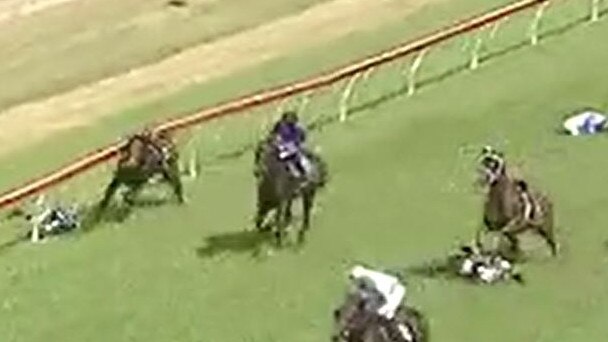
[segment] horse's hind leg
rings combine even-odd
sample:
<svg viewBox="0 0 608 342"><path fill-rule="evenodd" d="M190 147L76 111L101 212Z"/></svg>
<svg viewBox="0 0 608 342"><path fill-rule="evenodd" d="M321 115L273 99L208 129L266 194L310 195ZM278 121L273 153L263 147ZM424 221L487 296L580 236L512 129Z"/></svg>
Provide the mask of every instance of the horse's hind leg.
<svg viewBox="0 0 608 342"><path fill-rule="evenodd" d="M512 232L503 232L504 236L506 237L510 244L510 248L512 253L519 254L521 250L520 246L520 242L518 238L516 233Z"/></svg>
<svg viewBox="0 0 608 342"><path fill-rule="evenodd" d="M555 239L552 226L543 225L536 229L536 231L545 241L549 247L553 256L557 256L558 251L558 247L556 242Z"/></svg>

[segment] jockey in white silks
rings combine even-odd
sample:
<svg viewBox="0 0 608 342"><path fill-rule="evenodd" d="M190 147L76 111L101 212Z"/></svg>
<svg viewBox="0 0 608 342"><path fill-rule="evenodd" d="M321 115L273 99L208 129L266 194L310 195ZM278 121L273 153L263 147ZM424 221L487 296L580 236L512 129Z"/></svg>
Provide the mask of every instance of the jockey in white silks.
<svg viewBox="0 0 608 342"><path fill-rule="evenodd" d="M376 301L371 303L379 306L373 308L376 314L383 320L383 324L389 335L407 341L412 341L413 337L411 332L408 327L403 324L393 324L396 313L405 298L406 292L406 288L397 277L392 275L366 268L362 266L358 265L351 270L350 277L356 284L358 289L365 294L371 290L382 297L379 302ZM370 285L374 289L369 289Z"/></svg>
<svg viewBox="0 0 608 342"><path fill-rule="evenodd" d="M513 266L508 260L499 255L484 254L479 250L475 248L469 248L464 251L467 253L467 257L463 262L459 271L460 275L471 277L476 277L484 283L491 284L500 280L504 280L510 276L519 281L521 278L518 273L514 273Z"/></svg>
<svg viewBox="0 0 608 342"><path fill-rule="evenodd" d="M383 296L384 302L377 310L377 313L381 316L389 320L393 319L398 309L405 297L406 289L397 277L384 273L366 268L359 265L353 268L350 274L351 278L356 281L363 280L367 280L367 283L371 283L378 292Z"/></svg>
<svg viewBox="0 0 608 342"><path fill-rule="evenodd" d="M598 133L606 129L607 125L607 117L595 111L591 111L589 110L573 116L568 118L564 121L563 126L566 132L574 136L577 136L587 134L593 134Z"/></svg>

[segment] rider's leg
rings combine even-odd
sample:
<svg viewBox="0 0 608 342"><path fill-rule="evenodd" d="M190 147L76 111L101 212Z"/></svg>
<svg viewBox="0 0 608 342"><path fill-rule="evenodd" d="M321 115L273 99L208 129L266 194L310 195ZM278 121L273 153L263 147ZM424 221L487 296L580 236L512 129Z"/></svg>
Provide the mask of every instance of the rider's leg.
<svg viewBox="0 0 608 342"><path fill-rule="evenodd" d="M294 157L294 164L297 170L300 177L302 177L308 174L308 168L306 164L307 162L306 158L300 153L297 153Z"/></svg>
<svg viewBox="0 0 608 342"><path fill-rule="evenodd" d="M524 203L524 217L527 219L532 219L533 211L533 205L530 194L526 192L522 192L522 199Z"/></svg>
<svg viewBox="0 0 608 342"><path fill-rule="evenodd" d="M383 316L390 320L393 319L398 308L401 304L405 295L405 291L406 293L405 287L400 284L395 284L393 291L386 296L386 302L380 309L379 307L378 313Z"/></svg>

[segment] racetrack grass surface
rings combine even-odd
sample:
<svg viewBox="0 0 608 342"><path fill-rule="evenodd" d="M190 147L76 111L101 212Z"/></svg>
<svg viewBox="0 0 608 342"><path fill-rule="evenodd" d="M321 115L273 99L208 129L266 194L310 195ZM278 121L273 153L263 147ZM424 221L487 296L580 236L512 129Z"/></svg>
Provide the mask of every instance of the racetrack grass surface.
<svg viewBox="0 0 608 342"><path fill-rule="evenodd" d="M168 1L158 0L80 0L72 4L59 6L18 20L0 24L0 77L6 85L0 95L0 108L6 108L15 104L68 90L77 86L114 75L145 64L153 63L194 45L200 44L302 11L309 7L322 2L322 0L274 0L268 1L210 0L189 0L184 8L172 8L167 5Z"/></svg>
<svg viewBox="0 0 608 342"><path fill-rule="evenodd" d="M314 138L330 164L333 180L321 196L309 242L300 253L289 249L258 260L251 256L258 242L243 229L249 227L253 204L253 182L249 157L214 164L199 181L187 184L191 203L182 209L172 205L151 209L140 209L122 225L103 225L94 231L41 246L22 245L5 251L0 258L0 329L6 341L290 341L327 341L333 307L342 299L347 268L358 260L381 267L403 267L443 256L460 241L468 241L478 221L480 200L471 188L475 154L461 152L463 147L495 143L506 151L512 164L523 161L524 174L536 185L549 192L556 204L562 255L554 261L535 239L526 240L531 260L524 268L528 286L475 287L464 283L409 277L410 299L430 317L433 341L604 341L608 328L603 322L608 313L607 272L603 208L608 200L603 189L606 136L576 139L554 135L554 129L563 115L581 106L608 106L607 70L602 67L608 55L603 46L608 29L607 20L591 26L574 29L535 48L520 49L482 66L479 71L461 73L429 87L410 99L399 97L362 111L345 124L328 126ZM214 236L215 249L204 240Z"/></svg>

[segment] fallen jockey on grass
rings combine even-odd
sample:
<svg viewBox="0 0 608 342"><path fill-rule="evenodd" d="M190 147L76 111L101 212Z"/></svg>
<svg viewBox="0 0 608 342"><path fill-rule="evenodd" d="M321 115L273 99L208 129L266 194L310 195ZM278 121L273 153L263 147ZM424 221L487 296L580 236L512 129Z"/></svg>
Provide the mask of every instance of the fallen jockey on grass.
<svg viewBox="0 0 608 342"><path fill-rule="evenodd" d="M50 236L57 235L72 231L80 226L79 216L75 207L68 208L60 205L48 206L40 201L37 203L38 209L36 213L27 215L26 219L32 224L32 228L28 234L28 236L35 242Z"/></svg>
<svg viewBox="0 0 608 342"><path fill-rule="evenodd" d="M565 133L574 136L595 134L604 131L608 128L606 116L594 110L589 109L569 117L564 120L563 125L563 129Z"/></svg>
<svg viewBox="0 0 608 342"><path fill-rule="evenodd" d="M486 284L491 284L512 279L519 283L523 283L523 279L520 273L516 272L512 262L503 257L499 254L495 253L485 252L473 247L465 246L461 248L459 257L462 261L459 267L458 274L467 278Z"/></svg>
<svg viewBox="0 0 608 342"><path fill-rule="evenodd" d="M288 111L283 114L281 118L274 126L271 132L272 138L278 150L280 159L286 162L292 174L298 178L303 178L310 172L310 163L304 154L303 148L306 141L307 135L304 127L299 124L299 119L296 113L292 111Z"/></svg>
<svg viewBox="0 0 608 342"><path fill-rule="evenodd" d="M350 278L353 282L355 286L355 290L359 292L367 301L366 309L376 314L382 324L387 330L388 334L392 336L397 340L411 341L413 338L407 326L398 323L394 320L396 313L403 303L406 293L406 288L396 276L373 270L360 266L355 266L350 273Z"/></svg>

